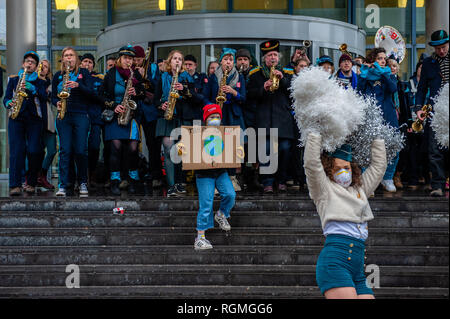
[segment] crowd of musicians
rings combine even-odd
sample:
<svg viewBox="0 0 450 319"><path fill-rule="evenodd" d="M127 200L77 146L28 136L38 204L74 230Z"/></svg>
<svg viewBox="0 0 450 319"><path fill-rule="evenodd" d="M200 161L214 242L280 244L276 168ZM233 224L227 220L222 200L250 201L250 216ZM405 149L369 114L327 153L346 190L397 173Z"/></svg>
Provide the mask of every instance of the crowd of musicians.
<svg viewBox="0 0 450 319"><path fill-rule="evenodd" d="M365 57L353 57L344 52L336 66L330 56L322 56L311 63L306 50L300 47L296 49L287 66L281 65L280 42L274 39L260 44L261 65L252 65L252 56L248 50L224 48L216 60L208 65L206 74L197 72L197 57L174 50L165 59L152 63L142 46L123 46L114 58L108 58L106 75L95 72L95 58L90 53L80 56L73 48L67 47L61 52L61 69L53 73L48 60L41 60L35 51L24 53L22 69L9 77L3 101L10 114L8 124L10 196L36 192L37 187L56 191L56 196L72 195L77 191L80 196L87 196L92 188L105 187L112 194L118 196L125 187L129 194L136 194L139 189L145 189L146 194L151 194L154 186L164 184L168 196L179 196L186 192L185 186L196 176L181 170L181 164L172 162L170 152L176 141L170 139L172 130L183 125L192 125L194 120L204 121L203 107L214 104L219 93L226 97L221 110L221 125L234 125L243 128L265 128L268 136L272 127L278 130L278 168L276 174L268 175L259 174L259 167L270 163L244 163L240 169L227 170L235 191L260 191L266 194L287 192L288 186L297 185L301 190L306 184L302 160L303 149L298 146L299 130L295 122L289 88L294 76L311 65L320 66L345 87L366 94L374 94L383 112L386 122L404 132L407 146L388 167L382 185L385 191L394 192L401 187L415 190L426 186L432 196L443 196L448 185L448 151L439 147L428 124L419 132L412 130L411 124L423 115L422 106L431 103L443 85L449 81L448 34L443 29L433 33L430 44L434 49L432 56L422 56L410 81L403 82L398 78L399 65L394 56L387 56L383 48L375 48ZM58 156L58 188L53 187L48 173L57 154ZM164 116L169 105L169 96L174 89L178 92L175 108L171 120ZM149 156L143 156L143 136ZM273 74L278 80L275 90Z"/></svg>

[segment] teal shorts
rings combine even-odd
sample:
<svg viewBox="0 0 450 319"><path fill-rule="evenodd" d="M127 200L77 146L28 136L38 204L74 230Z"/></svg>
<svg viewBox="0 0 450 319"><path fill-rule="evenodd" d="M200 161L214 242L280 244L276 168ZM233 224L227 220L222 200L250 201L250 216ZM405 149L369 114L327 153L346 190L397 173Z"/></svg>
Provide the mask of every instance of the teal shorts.
<svg viewBox="0 0 450 319"><path fill-rule="evenodd" d="M365 245L363 240L357 239L349 236L341 235L337 235L329 234L326 239L325 245L318 258L316 269L316 281L323 295L328 290L333 288L348 287L355 287L357 295L368 294L374 295L372 289L367 286L366 282L365 269L364 265Z"/></svg>

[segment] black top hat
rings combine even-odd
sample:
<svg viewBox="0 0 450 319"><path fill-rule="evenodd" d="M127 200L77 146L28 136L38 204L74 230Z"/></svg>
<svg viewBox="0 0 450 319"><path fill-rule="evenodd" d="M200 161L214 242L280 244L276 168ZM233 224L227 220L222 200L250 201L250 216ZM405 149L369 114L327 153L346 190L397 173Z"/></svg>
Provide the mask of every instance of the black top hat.
<svg viewBox="0 0 450 319"><path fill-rule="evenodd" d="M431 36L431 40L429 43L430 46L439 46L449 42L449 37L446 31L444 30L439 30L434 32L433 32Z"/></svg>
<svg viewBox="0 0 450 319"><path fill-rule="evenodd" d="M267 54L269 52L274 51L279 52L280 42L277 40L268 40L270 41L266 41L260 44L260 49L263 55Z"/></svg>
<svg viewBox="0 0 450 319"><path fill-rule="evenodd" d="M136 52L134 48L130 45L128 45L120 48L119 53L118 51L119 56L125 55L129 56L134 57L136 56Z"/></svg>

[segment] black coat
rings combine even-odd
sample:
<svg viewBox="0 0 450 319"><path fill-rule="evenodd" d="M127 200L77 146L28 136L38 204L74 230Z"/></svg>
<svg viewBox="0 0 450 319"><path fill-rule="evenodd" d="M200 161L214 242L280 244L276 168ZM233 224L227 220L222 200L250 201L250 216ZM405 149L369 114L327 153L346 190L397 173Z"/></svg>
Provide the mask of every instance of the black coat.
<svg viewBox="0 0 450 319"><path fill-rule="evenodd" d="M291 104L289 86L290 88L293 72L290 70L283 69L283 73L284 77L280 80L279 89L272 93L264 90L264 84L268 79L264 75L260 68L256 68L250 72L250 76L247 89L247 95L248 99L253 100L256 105L255 120L255 128L266 128L266 135L270 135L270 128L278 128L278 137L282 138L295 139L295 124Z"/></svg>
<svg viewBox="0 0 450 319"><path fill-rule="evenodd" d="M438 94L441 88L442 81L443 81L439 63L433 56L425 59L423 63L420 80L417 88L416 99L415 104L416 102L416 112L422 108L422 106L428 103L434 105L435 101L433 100ZM427 95L429 89L429 98L427 101Z"/></svg>

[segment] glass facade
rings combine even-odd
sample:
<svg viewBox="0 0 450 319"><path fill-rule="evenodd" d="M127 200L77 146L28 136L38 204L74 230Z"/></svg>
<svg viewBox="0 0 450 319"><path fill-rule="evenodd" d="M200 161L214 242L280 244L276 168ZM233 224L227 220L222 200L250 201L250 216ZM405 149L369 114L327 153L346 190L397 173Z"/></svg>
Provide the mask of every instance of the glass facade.
<svg viewBox="0 0 450 319"><path fill-rule="evenodd" d="M80 55L89 52L96 56L96 37L99 31L109 25L152 16L211 13L263 13L299 15L332 19L354 24L367 32L366 49L374 48L374 36L378 28L384 25L394 26L401 33L407 43L407 55L401 66L400 76L405 80L415 72L415 65L421 54L425 52L426 38L425 34L426 18L425 9L427 4L427 0L255 0L80 0L36 0L37 16L37 50L41 57L51 59L53 71L58 70L61 51L65 46L70 46L77 50ZM199 69L203 69L212 60L217 60L224 46L235 48L246 47L255 57L253 65L259 57L257 41L243 44L236 41L232 43L218 43L212 39L200 39L196 41L190 40L189 44L179 43L172 45L168 43L155 43L155 57L165 58L171 49L177 48L182 50L184 54L192 54L198 58ZM5 109L0 107L0 174L7 173L6 116ZM0 0L0 67L6 69L6 0ZM283 57L283 64L287 64L294 47L289 42L281 46ZM318 53L331 55L335 60L339 58L340 52L334 48L320 48ZM103 72L105 57L98 57L96 69ZM6 87L7 75L5 71L3 83ZM125 44L132 39L123 39Z"/></svg>

